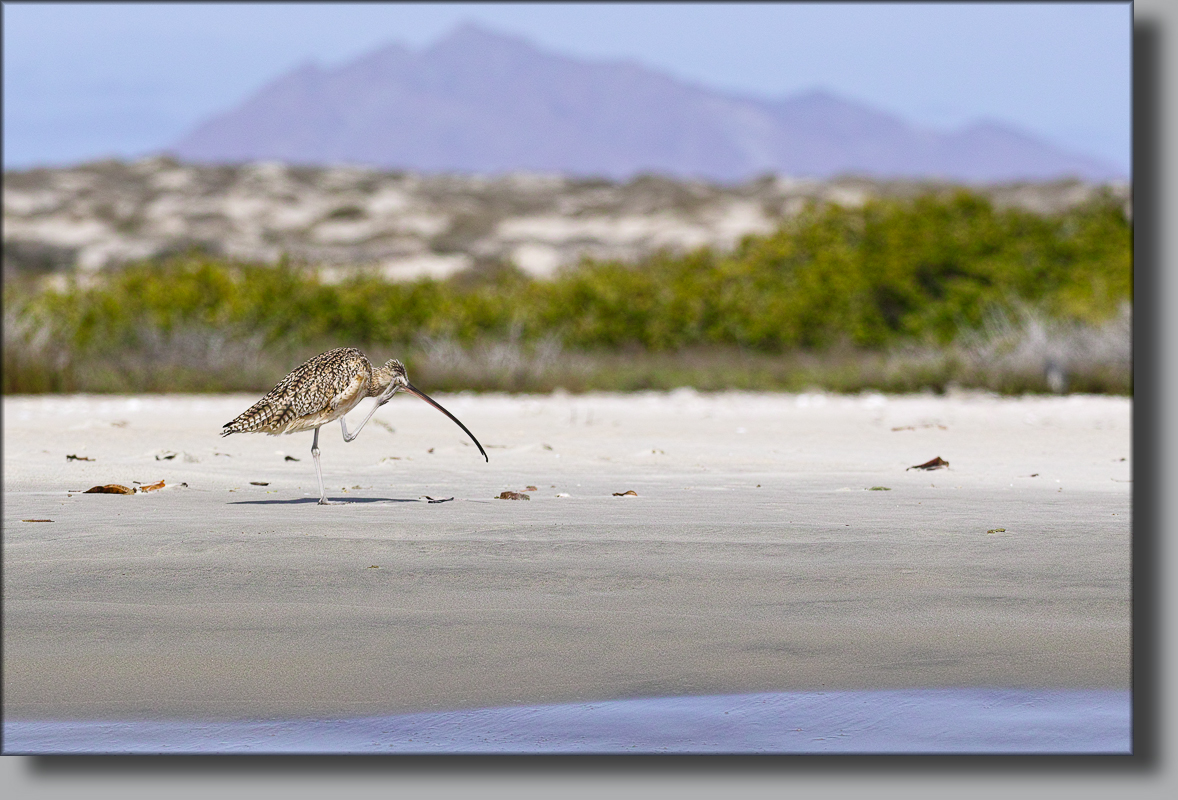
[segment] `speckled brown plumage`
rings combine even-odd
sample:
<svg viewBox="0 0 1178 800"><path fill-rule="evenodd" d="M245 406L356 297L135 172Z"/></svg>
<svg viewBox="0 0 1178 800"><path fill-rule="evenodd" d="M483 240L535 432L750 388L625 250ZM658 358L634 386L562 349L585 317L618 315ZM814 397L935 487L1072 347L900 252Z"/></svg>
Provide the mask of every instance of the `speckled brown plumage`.
<svg viewBox="0 0 1178 800"><path fill-rule="evenodd" d="M473 441L485 460L489 460L482 446L465 425L430 397L409 383L404 367L398 360L391 360L375 369L362 352L353 348L336 348L315 357L296 368L260 400L235 419L223 426L222 436L238 433L259 432L273 435L303 431L314 431L311 448L320 495L319 505L333 505L326 495L318 447L319 427L339 419L344 442L353 441L376 411L386 403L399 391L406 391L428 403L455 422ZM367 397L376 397L376 402L354 432L348 432L345 415Z"/></svg>
<svg viewBox="0 0 1178 800"><path fill-rule="evenodd" d="M356 348L337 348L314 357L295 369L260 400L224 427L223 437L234 433L261 432L273 435L310 430L343 416L367 397L380 395L389 385L395 374L405 375L404 367L399 361L391 360L382 367L374 369L368 358Z"/></svg>

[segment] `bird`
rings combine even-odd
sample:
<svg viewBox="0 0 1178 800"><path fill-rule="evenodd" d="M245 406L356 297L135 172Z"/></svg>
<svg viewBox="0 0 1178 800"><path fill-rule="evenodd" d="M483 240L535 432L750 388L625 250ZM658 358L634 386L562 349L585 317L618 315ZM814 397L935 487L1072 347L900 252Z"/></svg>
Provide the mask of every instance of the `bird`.
<svg viewBox="0 0 1178 800"><path fill-rule="evenodd" d="M409 392L433 406L455 422L474 442L485 459L490 462L483 447L465 425L439 404L410 383L404 366L399 360L391 359L376 369L366 356L357 348L339 347L315 356L293 370L268 393L243 413L223 426L222 435L259 432L271 435L287 434L315 430L311 449L320 491L319 505L337 504L327 500L322 474L318 444L319 428L335 420L340 420L345 443L354 440L374 413L399 391ZM344 416L368 397L376 397L376 404L354 432L348 432Z"/></svg>

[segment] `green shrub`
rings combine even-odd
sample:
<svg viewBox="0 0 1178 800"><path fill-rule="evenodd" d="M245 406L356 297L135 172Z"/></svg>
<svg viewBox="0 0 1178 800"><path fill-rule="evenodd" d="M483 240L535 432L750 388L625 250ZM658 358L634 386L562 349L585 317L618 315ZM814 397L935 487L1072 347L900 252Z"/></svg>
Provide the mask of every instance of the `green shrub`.
<svg viewBox="0 0 1178 800"><path fill-rule="evenodd" d="M391 283L366 275L332 286L284 261L277 266L230 262L196 252L107 272L88 285L74 278L62 289L39 288L17 282L5 285L5 370L24 375L36 346L53 351L58 377L24 378L22 384L50 388L74 386L65 374L74 365L106 355L163 347L160 342L215 335L297 350L327 343L405 347L428 336L469 346L481 341L556 342L571 350L673 352L691 348L733 348L767 354L848 346L882 352L900 345L945 346L999 314L1039 313L1050 319L1096 326L1114 317L1132 295L1131 227L1119 204L1108 195L1056 217L994 207L983 197L962 190L947 196L927 195L909 201L878 200L856 209L811 206L770 235L747 237L734 252L658 253L637 264L587 261L546 281L532 280L509 267L479 281L467 278Z"/></svg>

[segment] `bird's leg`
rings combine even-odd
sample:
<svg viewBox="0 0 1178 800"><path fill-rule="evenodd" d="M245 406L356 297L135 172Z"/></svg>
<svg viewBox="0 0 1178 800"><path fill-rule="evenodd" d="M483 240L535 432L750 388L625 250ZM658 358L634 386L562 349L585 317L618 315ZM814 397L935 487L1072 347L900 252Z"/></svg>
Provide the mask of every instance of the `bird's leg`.
<svg viewBox="0 0 1178 800"><path fill-rule="evenodd" d="M321 495L318 504L325 505L331 504L327 499L322 474L320 460L320 451L318 447L318 439L319 427L314 428L314 436L311 451L313 458L319 486Z"/></svg>
<svg viewBox="0 0 1178 800"><path fill-rule="evenodd" d="M349 442L353 440L357 437L364 426L380 407L386 403L392 397L391 392L387 397L383 395L377 397L377 402L356 430L350 434L347 429L345 417L340 417L343 436L345 442Z"/></svg>

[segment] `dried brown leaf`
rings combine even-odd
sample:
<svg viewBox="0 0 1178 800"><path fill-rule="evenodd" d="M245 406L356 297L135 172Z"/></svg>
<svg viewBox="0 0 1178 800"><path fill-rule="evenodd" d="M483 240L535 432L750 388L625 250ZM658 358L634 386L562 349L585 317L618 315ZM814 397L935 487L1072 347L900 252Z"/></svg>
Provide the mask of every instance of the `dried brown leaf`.
<svg viewBox="0 0 1178 800"><path fill-rule="evenodd" d="M130 495L135 493L134 489L118 484L108 484L110 485L95 486L82 493L102 493Z"/></svg>

